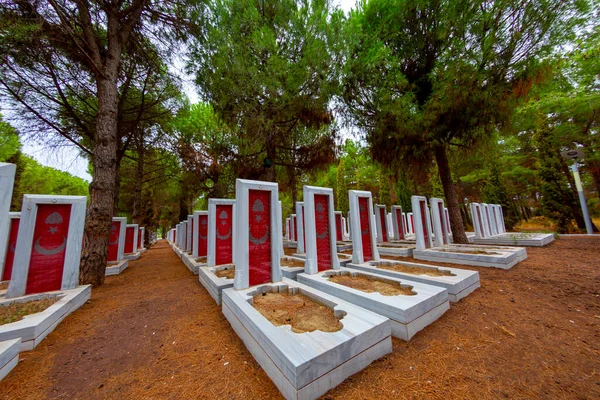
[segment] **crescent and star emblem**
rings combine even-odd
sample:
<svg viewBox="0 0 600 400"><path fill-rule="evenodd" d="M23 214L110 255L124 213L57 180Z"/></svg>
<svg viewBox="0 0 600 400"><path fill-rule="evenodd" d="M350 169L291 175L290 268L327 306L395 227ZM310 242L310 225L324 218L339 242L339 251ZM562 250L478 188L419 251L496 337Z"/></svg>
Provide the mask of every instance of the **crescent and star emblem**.
<svg viewBox="0 0 600 400"><path fill-rule="evenodd" d="M115 225L111 225L110 234L111 238L112 237L114 232L117 231L117 226ZM119 238L117 234L116 237L114 240L115 241L109 241L109 245L113 245L118 244L118 240Z"/></svg>
<svg viewBox="0 0 600 400"><path fill-rule="evenodd" d="M63 234L63 239L61 244L54 248L50 249L44 248L40 243L40 239L43 237L40 237L35 241L34 246L35 251L40 254L45 256L49 256L57 254L63 251L66 247L66 238ZM46 218L45 223L47 225L57 225L63 223L63 219L61 215L57 212L53 212ZM52 235L58 232L58 227L54 226L49 226L48 232Z"/></svg>
<svg viewBox="0 0 600 400"><path fill-rule="evenodd" d="M264 244L267 240L269 236L269 228L267 225L265 228L265 232L263 236L259 238L254 237L252 233L252 229L249 229L249 238L250 242L256 245L260 245ZM260 199L256 199L253 204L252 209L255 213L260 213L265 211L263 203ZM262 217L260 214L256 214L254 218L256 222L262 222Z"/></svg>
<svg viewBox="0 0 600 400"><path fill-rule="evenodd" d="M220 240L228 240L231 236L232 230L231 232L231 227L230 227L225 235L221 235L219 232L219 226L217 226L216 233L217 238ZM227 227L227 223L228 213L224 210L220 213L219 217L221 226L223 226Z"/></svg>
<svg viewBox="0 0 600 400"><path fill-rule="evenodd" d="M207 239L208 235L208 233L207 233L204 235L202 235L203 232L207 232L207 218L203 218L200 220L200 224L198 232L199 238L204 240Z"/></svg>
<svg viewBox="0 0 600 400"><path fill-rule="evenodd" d="M323 222L324 218L323 212L324 213L325 212L325 208L323 204L321 203L316 203L317 220L321 222L316 226L322 226L325 228L322 233L317 230L316 235L317 239L325 239L328 237L328 233L327 224Z"/></svg>

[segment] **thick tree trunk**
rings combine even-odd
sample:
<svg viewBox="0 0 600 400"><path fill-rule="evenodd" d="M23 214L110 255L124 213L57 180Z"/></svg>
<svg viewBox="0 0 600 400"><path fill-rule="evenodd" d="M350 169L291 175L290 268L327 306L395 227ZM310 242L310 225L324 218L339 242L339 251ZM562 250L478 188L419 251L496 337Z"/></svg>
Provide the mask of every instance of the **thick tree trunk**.
<svg viewBox="0 0 600 400"><path fill-rule="evenodd" d="M90 201L87 210L84 239L79 278L81 284L102 285L104 282L110 226L111 226L114 206L116 159L118 139L117 130L118 94L116 80L116 68L113 76L100 76L97 81L98 95L98 113L96 123L96 140L94 146L94 156L93 160L94 172L92 181L89 186L90 194Z"/></svg>
<svg viewBox="0 0 600 400"><path fill-rule="evenodd" d="M443 188L449 214L451 228L453 236L453 242L461 244L467 244L469 243L465 233L463 221L460 210L457 194L455 189L455 185L452 179L448 160L445 147L443 146L437 146L435 149L435 156L438 168L439 175Z"/></svg>

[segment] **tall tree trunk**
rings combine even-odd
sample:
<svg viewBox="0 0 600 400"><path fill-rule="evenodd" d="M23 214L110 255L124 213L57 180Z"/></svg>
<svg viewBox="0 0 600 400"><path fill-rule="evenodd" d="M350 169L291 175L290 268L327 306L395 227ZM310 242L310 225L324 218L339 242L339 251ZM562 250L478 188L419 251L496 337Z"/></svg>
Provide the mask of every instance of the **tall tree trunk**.
<svg viewBox="0 0 600 400"><path fill-rule="evenodd" d="M437 146L435 149L435 156L438 168L439 175L443 188L449 214L451 228L453 236L453 242L461 244L467 244L469 243L465 233L463 221L460 210L455 185L452 179L445 146Z"/></svg>
<svg viewBox="0 0 600 400"><path fill-rule="evenodd" d="M79 278L81 284L103 285L104 281L110 228L114 209L115 175L117 162L116 158L118 141L117 129L118 95L116 80L116 65L113 74L100 75L97 79L98 101L98 113L96 121L96 137L93 154L93 162L94 172L92 181L89 186L90 196L90 202L87 208L84 239Z"/></svg>
<svg viewBox="0 0 600 400"><path fill-rule="evenodd" d="M140 128L140 130L136 132L137 138L136 142L137 146L137 153L138 157L137 162L136 181L135 186L133 206L132 217L132 222L135 224L141 224L142 204L142 185L144 173L144 152L143 133Z"/></svg>
<svg viewBox="0 0 600 400"><path fill-rule="evenodd" d="M120 170L120 162L118 159L115 168L115 176L114 178L115 182L114 199L113 216L117 216L119 212L119 207L120 185L121 181Z"/></svg>

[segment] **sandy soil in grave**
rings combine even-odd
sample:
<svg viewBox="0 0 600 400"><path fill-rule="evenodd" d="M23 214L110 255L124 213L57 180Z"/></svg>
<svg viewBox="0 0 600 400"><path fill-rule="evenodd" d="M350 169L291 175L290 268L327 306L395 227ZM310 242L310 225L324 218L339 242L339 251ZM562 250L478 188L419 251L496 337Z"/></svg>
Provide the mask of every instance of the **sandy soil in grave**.
<svg viewBox="0 0 600 400"><path fill-rule="evenodd" d="M220 278L230 279L234 279L235 275L235 267L230 267L232 268L221 269L223 270L217 270L215 273L216 276Z"/></svg>
<svg viewBox="0 0 600 400"><path fill-rule="evenodd" d="M325 395L324 399L522 399L600 399L600 238L562 238L543 248L528 248L529 258L508 271L488 268L463 267L480 272L482 287L455 305L439 319L418 334L409 342L393 339L393 352L351 377ZM0 384L0 399L281 399L280 394L224 318L218 306L166 243L162 241L145 253L120 275L107 277L105 286L93 289L91 300L67 318L33 351L21 353L19 364ZM457 264L442 264L456 269Z"/></svg>
<svg viewBox="0 0 600 400"><path fill-rule="evenodd" d="M0 306L0 325L6 324L22 320L25 316L44 311L59 300L58 298L47 299L35 300L22 303L15 303L5 306Z"/></svg>
<svg viewBox="0 0 600 400"><path fill-rule="evenodd" d="M296 248L284 247L284 255L288 256L292 256L293 254L297 253L297 249Z"/></svg>
<svg viewBox="0 0 600 400"><path fill-rule="evenodd" d="M414 266L410 266L399 264L391 264L383 263L377 266L377 268L400 272L409 274L420 275L425 275L434 277L445 276L456 276L451 271Z"/></svg>
<svg viewBox="0 0 600 400"><path fill-rule="evenodd" d="M264 293L253 298L253 306L266 318L276 326L287 325L291 325L291 330L296 333L311 332L316 330L320 330L324 332L335 332L342 329L342 325L334 315L334 311L330 308L318 303L306 296L301 294L290 295L286 293Z"/></svg>
<svg viewBox="0 0 600 400"><path fill-rule="evenodd" d="M306 262L293 259L291 260L281 260L280 263L281 266L292 267L300 267L304 268Z"/></svg>
<svg viewBox="0 0 600 400"><path fill-rule="evenodd" d="M403 295L407 296L416 295L416 292L412 291L412 287L407 285L403 285L399 283L383 279L379 279L368 276L360 275L352 276L347 274L345 275L334 275L329 277L329 280L335 283L342 285L368 293L372 293L377 292L385 296L390 296Z"/></svg>

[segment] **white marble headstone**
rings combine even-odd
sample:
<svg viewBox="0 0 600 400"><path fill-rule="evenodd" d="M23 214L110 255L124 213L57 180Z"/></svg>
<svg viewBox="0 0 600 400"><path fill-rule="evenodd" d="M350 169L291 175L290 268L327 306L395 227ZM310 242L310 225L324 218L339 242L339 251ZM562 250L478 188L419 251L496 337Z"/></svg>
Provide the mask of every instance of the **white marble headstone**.
<svg viewBox="0 0 600 400"><path fill-rule="evenodd" d="M306 246L306 251L305 272L309 274L315 274L319 272L319 255L318 246L328 239L328 246L329 252L323 255L329 257L330 269L339 269L340 266L337 254L335 212L333 199L334 199L333 189L311 186L303 186L304 199ZM326 211L319 208L323 207L322 201L317 201L315 196L326 196L327 211L326 216L322 214ZM324 216L327 220L321 220Z"/></svg>
<svg viewBox="0 0 600 400"><path fill-rule="evenodd" d="M16 168L16 164L4 163L0 163L0 276L2 276L7 248L9 224L10 221L9 216L10 206L12 197Z"/></svg>
<svg viewBox="0 0 600 400"><path fill-rule="evenodd" d="M6 293L6 298L13 298L25 295L28 284L29 267L38 269L37 265L31 265L32 254L41 254L45 256L50 256L58 251L64 251L64 257L60 290L66 290L76 288L79 283L79 270L83 238L87 198L83 196L26 195L24 195L13 269L10 283ZM34 236L36 229L38 213L38 208L42 205L71 205L67 233L63 238L61 246L49 249L43 246ZM48 232L52 233L57 225L63 223L63 218L56 213L49 215L43 223L48 226Z"/></svg>

